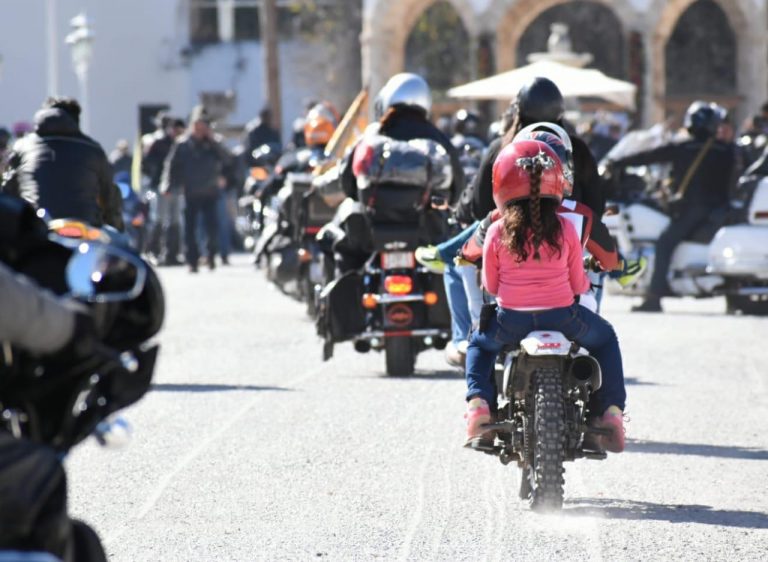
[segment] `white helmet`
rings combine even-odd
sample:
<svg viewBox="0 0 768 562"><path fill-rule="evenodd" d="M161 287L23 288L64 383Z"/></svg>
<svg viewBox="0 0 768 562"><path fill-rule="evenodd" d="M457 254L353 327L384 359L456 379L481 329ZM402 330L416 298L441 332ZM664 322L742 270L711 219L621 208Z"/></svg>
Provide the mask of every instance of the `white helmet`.
<svg viewBox="0 0 768 562"><path fill-rule="evenodd" d="M391 77L379 93L375 104L380 106L382 114L391 108L398 105L421 109L427 114L430 112L432 104L431 92L427 83L421 76L411 73L401 73Z"/></svg>

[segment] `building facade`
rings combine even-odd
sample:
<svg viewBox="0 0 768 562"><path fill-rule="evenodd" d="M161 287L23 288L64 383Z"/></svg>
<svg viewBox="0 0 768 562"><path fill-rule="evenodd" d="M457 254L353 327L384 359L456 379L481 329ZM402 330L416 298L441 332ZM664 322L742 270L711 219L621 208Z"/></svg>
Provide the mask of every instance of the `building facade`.
<svg viewBox="0 0 768 562"><path fill-rule="evenodd" d="M589 20L581 19L579 25L570 25L575 45L580 33L583 40L599 41L603 38L618 37L601 46L607 51L623 54L618 77L637 82L640 92L639 104L645 124L656 122L684 107L692 99L702 97L718 100L734 110L739 118L747 116L768 99L768 11L766 0L597 0L589 1L555 0L440 0L450 3L458 13L468 35L471 64L476 65L479 50L489 44L495 62L492 69L497 72L508 70L525 63L522 47L531 29L557 11L561 18L577 17L579 11L595 14L606 11L614 24L595 29ZM363 53L363 77L374 89L382 84L388 76L405 68L405 46L414 24L438 0L365 0L362 41Z"/></svg>

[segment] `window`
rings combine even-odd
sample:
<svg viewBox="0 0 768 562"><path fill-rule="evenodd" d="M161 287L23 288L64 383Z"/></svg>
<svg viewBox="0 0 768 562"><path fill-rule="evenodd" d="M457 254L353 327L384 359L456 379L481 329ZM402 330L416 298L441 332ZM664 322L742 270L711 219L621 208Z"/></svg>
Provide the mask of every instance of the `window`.
<svg viewBox="0 0 768 562"><path fill-rule="evenodd" d="M218 8L215 0L193 0L190 9L190 41L194 44L219 42L218 17Z"/></svg>
<svg viewBox="0 0 768 562"><path fill-rule="evenodd" d="M245 40L260 40L260 30L259 9L255 6L236 6L234 10L234 38L236 41Z"/></svg>

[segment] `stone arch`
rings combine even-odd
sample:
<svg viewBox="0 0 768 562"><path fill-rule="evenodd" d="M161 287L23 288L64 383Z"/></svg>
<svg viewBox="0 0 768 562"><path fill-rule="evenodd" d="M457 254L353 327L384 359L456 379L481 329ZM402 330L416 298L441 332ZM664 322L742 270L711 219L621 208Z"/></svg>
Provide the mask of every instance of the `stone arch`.
<svg viewBox="0 0 768 562"><path fill-rule="evenodd" d="M696 0L655 0L649 12L659 14L658 19L654 22L652 39L649 51L652 89L651 112L652 120L657 122L665 119L666 83L666 65L665 52L666 46L680 18ZM737 0L726 1L720 0L713 0L725 14L731 29L736 36L737 48L737 57L736 81L738 93L749 99L749 86L755 84L755 70L753 66L754 50L750 48L750 42L754 39L755 29L742 10Z"/></svg>
<svg viewBox="0 0 768 562"><path fill-rule="evenodd" d="M418 19L428 8L439 0L372 0L365 13L362 38L363 58L363 80L369 87L371 92L377 92L390 76L403 70L405 59L405 46L412 28ZM476 15L473 8L472 0L446 0L455 8L471 39L476 37L478 32Z"/></svg>
<svg viewBox="0 0 768 562"><path fill-rule="evenodd" d="M497 22L496 31L497 45L496 49L497 71L509 70L516 66L516 55L519 42L528 27L544 12L559 5L569 3L571 0L519 0L510 6L508 2L498 1L489 9L488 16L490 22ZM627 4L613 0L584 0L590 2L604 5L614 13L621 24L624 34L629 27L629 23L635 14L632 8Z"/></svg>

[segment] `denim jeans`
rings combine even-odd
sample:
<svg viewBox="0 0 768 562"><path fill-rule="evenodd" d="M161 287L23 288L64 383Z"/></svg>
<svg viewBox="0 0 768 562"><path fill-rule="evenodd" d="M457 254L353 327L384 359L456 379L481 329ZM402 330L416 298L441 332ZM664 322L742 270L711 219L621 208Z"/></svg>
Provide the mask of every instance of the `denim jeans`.
<svg viewBox="0 0 768 562"><path fill-rule="evenodd" d="M233 219L232 209L234 205L233 194L223 189L219 194L217 202L218 236L219 248L222 258L227 258L231 252L232 247Z"/></svg>
<svg viewBox="0 0 768 562"><path fill-rule="evenodd" d="M515 346L533 330L555 330L587 349L600 365L603 379L601 388L594 394L590 403L590 414L599 416L612 404L624 410L626 397L622 361L617 337L611 324L598 315L578 305L535 312L513 310L500 308L483 333L475 329L470 338L466 361L467 399L479 396L484 399L495 409L497 394L494 377L494 366L497 355L505 345Z"/></svg>
<svg viewBox="0 0 768 562"><path fill-rule="evenodd" d="M205 198L187 198L184 212L186 253L187 263L191 265L196 265L199 257L198 242L198 229L201 225L199 221L202 217L202 229L205 233L209 259L213 259L217 251L217 229L218 231L216 208L217 201L216 197L207 197Z"/></svg>
<svg viewBox="0 0 768 562"><path fill-rule="evenodd" d="M447 264L443 277L447 299L451 315L452 341L455 345L468 339L472 324L468 301L460 269L451 263Z"/></svg>
<svg viewBox="0 0 768 562"><path fill-rule="evenodd" d="M437 249L440 256L443 261L450 264L453 263L453 259L459 251L475 232L481 223L477 221L465 229L452 238L442 243L437 245Z"/></svg>

